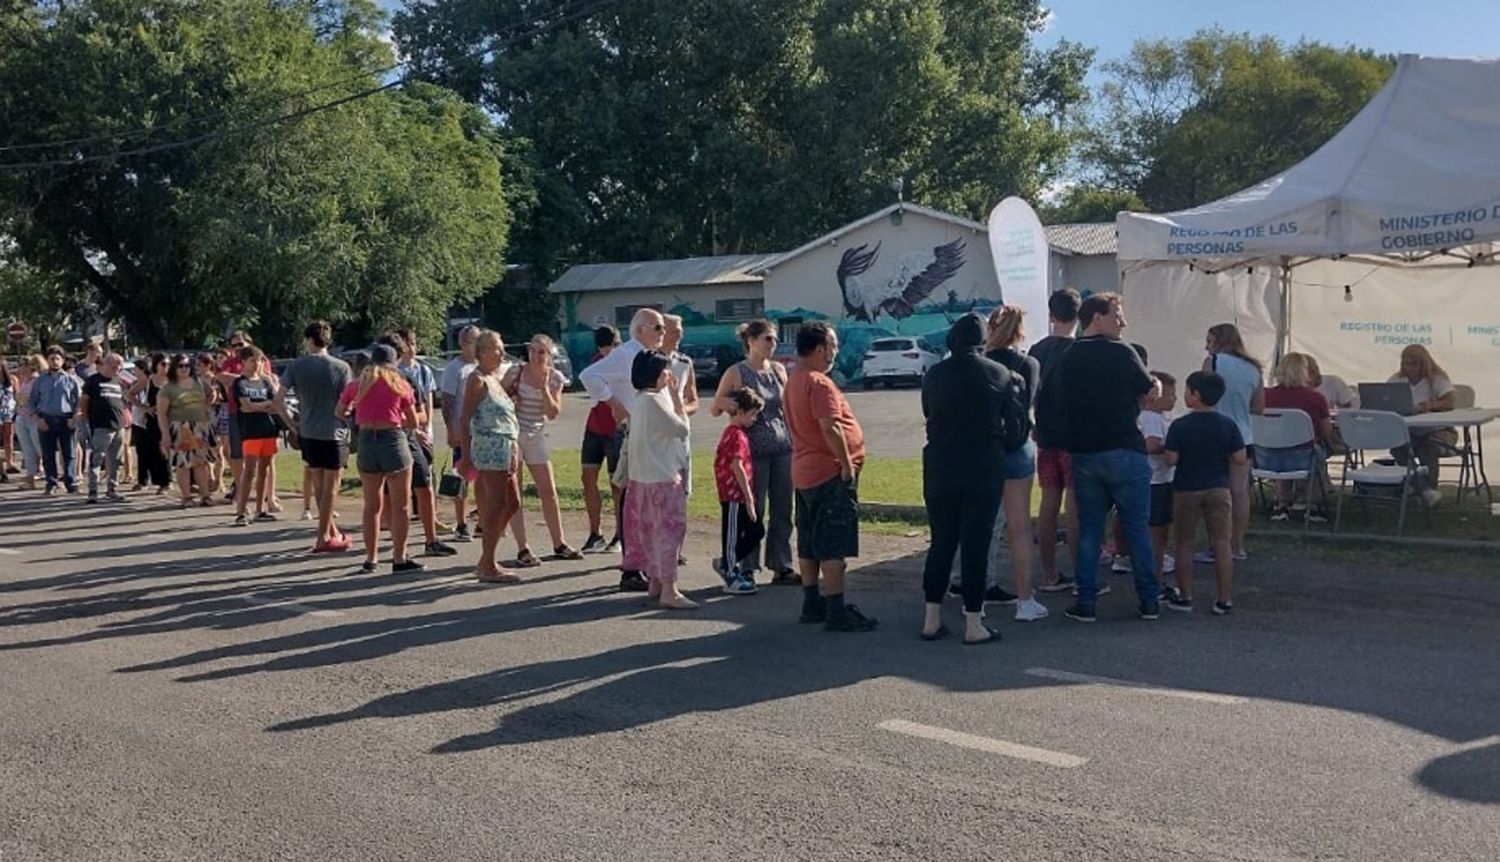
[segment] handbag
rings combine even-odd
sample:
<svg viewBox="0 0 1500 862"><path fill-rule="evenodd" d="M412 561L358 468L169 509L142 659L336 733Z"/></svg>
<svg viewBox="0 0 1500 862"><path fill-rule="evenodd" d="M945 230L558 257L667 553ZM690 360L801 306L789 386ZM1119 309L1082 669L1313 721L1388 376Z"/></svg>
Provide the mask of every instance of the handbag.
<svg viewBox="0 0 1500 862"><path fill-rule="evenodd" d="M437 497L450 500L459 499L465 495L466 484L463 478L452 468L451 454L446 465L439 478L437 490Z"/></svg>

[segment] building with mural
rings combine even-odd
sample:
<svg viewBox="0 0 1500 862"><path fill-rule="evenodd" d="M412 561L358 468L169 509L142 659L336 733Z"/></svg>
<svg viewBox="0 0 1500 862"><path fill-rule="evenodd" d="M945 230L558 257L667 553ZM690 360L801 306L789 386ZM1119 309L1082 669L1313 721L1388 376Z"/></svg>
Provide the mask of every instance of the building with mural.
<svg viewBox="0 0 1500 862"><path fill-rule="evenodd" d="M858 379L865 350L875 338L897 334L920 336L941 345L953 320L970 311L987 312L1002 300L984 224L910 203L897 203L852 222L792 250L777 254L723 256L661 261L579 265L571 268L548 288L559 297L563 340L577 368L590 359L593 329L606 324L625 330L633 313L644 306L684 317L685 344L738 348L734 329L745 320L763 316L777 324L786 343L805 321L834 320L843 345L836 376L845 381ZM1048 228L1053 289L1071 285L1086 293L1114 289L1119 279L1114 263L1113 225L1065 225ZM1031 323L1031 327L1045 328L1045 320Z"/></svg>

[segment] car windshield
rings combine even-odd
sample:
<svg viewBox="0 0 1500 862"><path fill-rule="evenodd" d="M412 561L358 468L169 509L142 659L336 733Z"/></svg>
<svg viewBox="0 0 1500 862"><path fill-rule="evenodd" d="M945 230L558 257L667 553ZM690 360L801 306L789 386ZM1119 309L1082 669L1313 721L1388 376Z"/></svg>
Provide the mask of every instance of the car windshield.
<svg viewBox="0 0 1500 862"><path fill-rule="evenodd" d="M871 352L897 352L912 349L913 344L910 340L898 339L893 339L889 340L878 340L872 343Z"/></svg>

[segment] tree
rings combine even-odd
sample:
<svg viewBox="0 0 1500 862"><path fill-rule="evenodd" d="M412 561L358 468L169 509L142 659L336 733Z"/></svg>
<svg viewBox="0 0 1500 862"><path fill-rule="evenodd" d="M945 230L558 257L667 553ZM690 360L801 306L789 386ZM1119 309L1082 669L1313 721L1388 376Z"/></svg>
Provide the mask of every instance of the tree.
<svg viewBox="0 0 1500 862"><path fill-rule="evenodd" d="M1355 48L1334 48L1314 42L1300 42L1288 48L1276 39L1208 30L1182 41L1137 41L1128 58L1105 64L1103 70L1110 78L1101 89L1102 118L1091 126L1081 152L1090 182L1107 189L1134 191L1152 211L1169 211L1204 203L1240 190L1288 168L1310 155L1345 125L1385 82L1395 65L1394 58Z"/></svg>
<svg viewBox="0 0 1500 862"><path fill-rule="evenodd" d="M262 2L251 0L83 0L69 4L32 3L0 20L0 123L7 144L82 139L73 143L0 152L0 233L12 235L20 259L42 273L85 282L106 314L123 320L135 338L152 345L199 344L234 327L250 327L273 349L295 350L305 319L329 317L348 335L364 336L393 323L410 323L436 336L445 309L499 280L508 216L501 188L500 139L485 114L450 93L424 83L383 92L284 123L271 119L375 88L392 55L378 36L381 15L370 0ZM133 155L122 153L196 138L195 144Z"/></svg>
<svg viewBox="0 0 1500 862"><path fill-rule="evenodd" d="M1083 184L1071 185L1053 201L1044 203L1037 211L1044 224L1056 224L1112 222L1120 211L1141 212L1146 210L1145 204L1132 192L1104 188Z"/></svg>
<svg viewBox="0 0 1500 862"><path fill-rule="evenodd" d="M1081 83L1092 53L1069 43L1041 52L1030 41L1044 21L1037 0L643 0L612 4L583 19L566 17L577 4L532 0L452 0L441 4L409 2L395 20L396 41L430 79L484 105L513 139L524 140L535 199L513 238L548 275L567 263L791 248L813 235L894 200L891 183L901 177L911 198L980 218L995 201L1011 193L1034 194L1061 170L1068 156L1068 118L1087 95ZM548 12L557 28L533 37L515 38L516 25Z"/></svg>

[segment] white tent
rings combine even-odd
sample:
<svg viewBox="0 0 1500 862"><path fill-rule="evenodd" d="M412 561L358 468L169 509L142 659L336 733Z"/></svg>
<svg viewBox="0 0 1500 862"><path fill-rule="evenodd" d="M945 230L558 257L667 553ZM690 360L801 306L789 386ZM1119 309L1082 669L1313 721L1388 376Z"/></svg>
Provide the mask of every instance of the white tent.
<svg viewBox="0 0 1500 862"><path fill-rule="evenodd" d="M1500 405L1500 274L1492 242L1500 241L1500 62L1406 56L1385 86L1338 134L1303 162L1242 192L1198 207L1164 215L1121 213L1117 218L1122 291L1128 296L1129 336L1151 348L1153 366L1181 373L1202 364L1204 330L1215 322L1237 322L1253 350L1268 359L1292 349L1312 353L1326 370L1354 382L1385 379L1397 369L1399 348L1408 343L1425 343L1456 380L1476 387L1481 405Z"/></svg>

